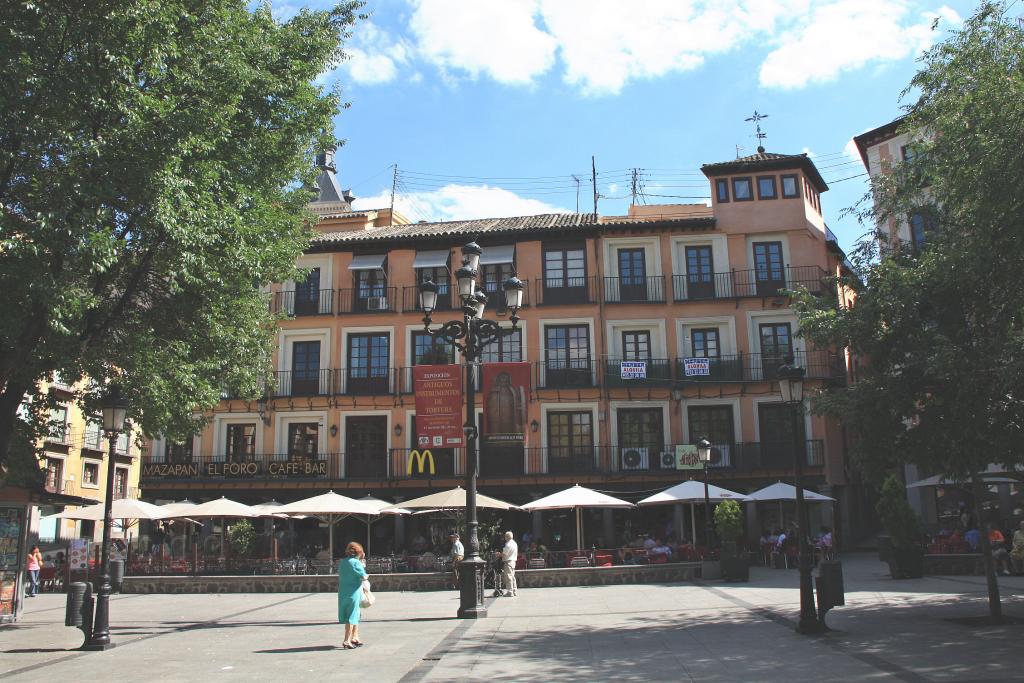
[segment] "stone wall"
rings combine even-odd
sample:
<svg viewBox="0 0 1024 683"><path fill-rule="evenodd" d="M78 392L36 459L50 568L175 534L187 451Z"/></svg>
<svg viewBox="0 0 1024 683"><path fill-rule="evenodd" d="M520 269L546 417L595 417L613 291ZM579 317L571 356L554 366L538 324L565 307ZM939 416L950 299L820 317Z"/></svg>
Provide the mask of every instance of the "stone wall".
<svg viewBox="0 0 1024 683"><path fill-rule="evenodd" d="M185 576L125 576L121 589L123 593L284 593L335 592L337 588L337 576L325 575ZM691 580L699 570L700 563L671 563L662 565L522 570L516 572L518 587L525 588L679 582ZM445 590L450 588L451 573L398 573L371 575L370 580L375 592Z"/></svg>

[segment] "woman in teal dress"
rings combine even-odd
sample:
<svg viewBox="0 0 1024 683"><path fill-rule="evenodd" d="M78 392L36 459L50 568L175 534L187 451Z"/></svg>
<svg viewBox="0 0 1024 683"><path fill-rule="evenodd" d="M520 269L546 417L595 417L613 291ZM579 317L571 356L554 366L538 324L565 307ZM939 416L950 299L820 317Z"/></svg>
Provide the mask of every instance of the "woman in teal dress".
<svg viewBox="0 0 1024 683"><path fill-rule="evenodd" d="M360 619L360 603L363 597L362 583L367 576L367 572L363 566L362 561L365 556L362 546L355 542L350 542L345 549L346 558L339 562L338 617L340 623L344 624L344 639L342 646L346 649L352 649L363 644L358 635L358 626Z"/></svg>

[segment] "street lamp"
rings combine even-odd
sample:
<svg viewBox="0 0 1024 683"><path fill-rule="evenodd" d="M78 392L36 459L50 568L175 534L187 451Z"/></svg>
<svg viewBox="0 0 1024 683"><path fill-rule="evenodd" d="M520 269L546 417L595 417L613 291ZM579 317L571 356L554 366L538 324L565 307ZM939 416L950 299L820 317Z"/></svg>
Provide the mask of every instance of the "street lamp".
<svg viewBox="0 0 1024 683"><path fill-rule="evenodd" d="M811 555L808 543L809 522L802 484L803 468L805 457L805 449L800 437L799 421L802 414L804 369L790 364L783 364L777 371L778 382L783 401L792 407L792 426L794 446L794 483L796 490L798 555L800 598L800 614L797 631L802 634L815 634L824 632L824 626L818 619L815 608L811 571Z"/></svg>
<svg viewBox="0 0 1024 683"><path fill-rule="evenodd" d="M475 410L475 383L472 370L478 364L481 352L491 342L510 335L518 328L518 310L522 307L524 283L514 276L503 283L507 307L510 311L511 328L501 327L497 321L484 319L483 315L488 298L477 286L477 271L482 250L474 241L462 247L463 265L456 272L459 294L462 301L463 320L448 321L436 330L430 329L432 313L436 307L438 286L428 279L419 284L420 307L424 310L424 329L432 338L445 340L460 350L464 358L465 378L466 415L464 427L466 438L466 535L468 547L467 557L460 564L460 604L457 614L459 618L486 618L487 610L483 603L483 575L486 563L479 556L479 547L476 490L479 462L477 446L478 438Z"/></svg>
<svg viewBox="0 0 1024 683"><path fill-rule="evenodd" d="M697 445L697 451L699 459L703 463L704 485L705 511L705 541L709 551L713 548L713 534L714 524L711 513L709 493L708 466L712 456L712 450L713 446L708 439L702 438Z"/></svg>
<svg viewBox="0 0 1024 683"><path fill-rule="evenodd" d="M112 505L114 480L116 471L115 462L115 447L118 436L124 430L128 406L127 402L117 385L110 385L101 402L103 430L108 439L108 461L104 507L104 520L102 541L101 572L101 582L97 596L93 631L89 641L83 645L83 650L106 650L114 647L109 634L109 597L112 590L110 571L110 531L112 524Z"/></svg>

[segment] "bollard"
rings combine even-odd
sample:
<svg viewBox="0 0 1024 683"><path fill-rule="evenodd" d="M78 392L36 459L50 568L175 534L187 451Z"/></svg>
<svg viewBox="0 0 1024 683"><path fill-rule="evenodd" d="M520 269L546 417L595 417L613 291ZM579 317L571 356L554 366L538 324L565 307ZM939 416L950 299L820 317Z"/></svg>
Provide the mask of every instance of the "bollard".
<svg viewBox="0 0 1024 683"><path fill-rule="evenodd" d="M112 589L112 593L120 593L124 576L124 568L125 564L124 560L119 560L112 559L109 564Z"/></svg>
<svg viewBox="0 0 1024 683"><path fill-rule="evenodd" d="M95 600L92 594L91 584L82 582L73 582L68 587L66 602L66 608L65 625L79 628L84 633L86 643L91 638L93 625L93 617Z"/></svg>
<svg viewBox="0 0 1024 683"><path fill-rule="evenodd" d="M845 594L842 567L842 563L836 559L831 561L823 561L819 563L816 583L818 603L819 621L824 625L827 611L833 607L845 605Z"/></svg>

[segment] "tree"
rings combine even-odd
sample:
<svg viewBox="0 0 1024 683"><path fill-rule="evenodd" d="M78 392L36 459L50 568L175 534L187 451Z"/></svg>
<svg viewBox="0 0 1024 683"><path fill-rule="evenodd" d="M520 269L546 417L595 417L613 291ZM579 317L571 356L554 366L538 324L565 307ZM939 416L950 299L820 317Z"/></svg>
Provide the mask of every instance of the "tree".
<svg viewBox="0 0 1024 683"><path fill-rule="evenodd" d="M232 524L228 532L229 541L232 549L237 556L243 558L247 556L254 546L256 539L256 533L252 524L249 520L243 519Z"/></svg>
<svg viewBox="0 0 1024 683"><path fill-rule="evenodd" d="M311 238L313 219L304 209L311 197L314 153L336 143L332 120L340 105L337 89L326 90L314 81L344 58L342 47L362 3L346 0L327 11L302 11L284 23L275 20L268 2L250 11L245 0L55 0L4 3L0 15L0 204L0 422L0 472L11 452L24 452L26 431L17 425L19 406L53 370L69 383L94 378L76 397L86 410L94 411L102 382L117 378L131 402L130 417L148 433L182 437L195 431L201 421L192 415L216 405L223 391L254 399L267 377L274 327L262 287L295 275L295 260ZM29 411L25 421L38 422L45 410Z"/></svg>
<svg viewBox="0 0 1024 683"><path fill-rule="evenodd" d="M804 296L797 305L802 332L817 343L848 347L866 362L861 378L849 387L829 389L816 398L816 409L842 417L854 437L851 454L866 472L877 478L904 462L974 485L977 518L982 521L980 474L990 462L1012 469L1024 461L1024 311L1016 295L1024 285L1024 195L1018 186L1024 167L1024 30L1005 16L1004 4L986 3L962 27L922 56L922 66L902 96L913 96L900 129L917 134L913 158L872 180L872 192L855 209L863 222L885 224L926 207L935 223L919 253L906 249L880 253L873 239L862 240L853 256L861 278L851 277L842 282L856 291L856 304L843 310ZM982 528L982 545L987 567L991 618L1001 618L999 595L987 534Z"/></svg>

